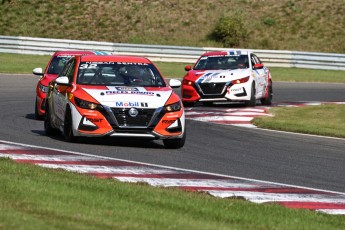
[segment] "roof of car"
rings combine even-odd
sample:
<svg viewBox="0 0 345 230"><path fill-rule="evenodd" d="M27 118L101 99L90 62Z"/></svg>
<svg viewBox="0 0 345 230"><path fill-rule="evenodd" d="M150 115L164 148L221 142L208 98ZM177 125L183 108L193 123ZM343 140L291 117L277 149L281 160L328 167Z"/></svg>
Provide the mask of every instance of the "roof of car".
<svg viewBox="0 0 345 230"><path fill-rule="evenodd" d="M88 62L86 61L93 62L98 62L96 61L103 62L117 62L136 63L144 63L148 64L152 63L150 60L144 57L131 56L121 55L100 55L102 56L96 55L89 55L85 56L82 56L81 59L82 62Z"/></svg>
<svg viewBox="0 0 345 230"><path fill-rule="evenodd" d="M109 52L99 51L80 50L62 50L60 51L56 51L54 54L54 56L62 56L69 55L67 56L84 55L107 55L111 54Z"/></svg>
<svg viewBox="0 0 345 230"><path fill-rule="evenodd" d="M204 56L231 56L246 55L251 52L247 50L237 50L233 49L235 50L219 51L215 51L207 52L201 55Z"/></svg>

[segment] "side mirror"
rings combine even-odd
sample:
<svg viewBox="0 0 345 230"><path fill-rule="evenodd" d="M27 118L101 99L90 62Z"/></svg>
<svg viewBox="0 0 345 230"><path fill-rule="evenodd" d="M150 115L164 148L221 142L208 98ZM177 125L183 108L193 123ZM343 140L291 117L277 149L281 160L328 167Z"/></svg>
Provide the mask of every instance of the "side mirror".
<svg viewBox="0 0 345 230"><path fill-rule="evenodd" d="M43 72L42 68L36 68L34 69L33 70L33 74L36 75L43 76Z"/></svg>
<svg viewBox="0 0 345 230"><path fill-rule="evenodd" d="M189 71L193 68L189 65L185 66L185 71Z"/></svg>
<svg viewBox="0 0 345 230"><path fill-rule="evenodd" d="M170 87L175 88L179 88L181 85L181 81L180 81L176 79L171 79L169 82Z"/></svg>
<svg viewBox="0 0 345 230"><path fill-rule="evenodd" d="M255 64L253 69L261 69L265 66L263 64Z"/></svg>
<svg viewBox="0 0 345 230"><path fill-rule="evenodd" d="M69 81L68 77L64 76L63 76L56 78L55 82L60 85L69 85Z"/></svg>

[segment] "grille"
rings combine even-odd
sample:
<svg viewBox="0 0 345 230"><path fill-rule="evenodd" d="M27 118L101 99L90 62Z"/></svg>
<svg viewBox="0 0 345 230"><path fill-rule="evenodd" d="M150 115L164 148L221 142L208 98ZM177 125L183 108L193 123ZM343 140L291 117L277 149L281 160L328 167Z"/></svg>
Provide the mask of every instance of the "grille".
<svg viewBox="0 0 345 230"><path fill-rule="evenodd" d="M222 94L224 88L226 84L227 83L200 83L199 86L201 90L201 93L205 95L211 94L214 95L218 95Z"/></svg>
<svg viewBox="0 0 345 230"><path fill-rule="evenodd" d="M113 108L111 109L116 119L119 124L119 126L125 126L132 127L130 126L142 127L146 127L149 123L155 111L155 109L141 109L137 108L139 114L135 117L131 117L128 112L130 108Z"/></svg>

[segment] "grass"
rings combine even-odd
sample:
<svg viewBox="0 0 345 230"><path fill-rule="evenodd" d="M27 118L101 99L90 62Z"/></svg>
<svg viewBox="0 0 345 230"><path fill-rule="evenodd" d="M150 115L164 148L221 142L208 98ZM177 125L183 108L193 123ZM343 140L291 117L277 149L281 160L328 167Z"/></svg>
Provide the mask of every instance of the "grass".
<svg viewBox="0 0 345 230"><path fill-rule="evenodd" d="M345 11L345 5L343 0L330 0L322 1L304 0L286 0L282 1L270 0L261 1L243 0L213 1L211 5L209 0L149 1L128 1L84 0L82 4L78 1L71 1L67 2L56 0L45 1L37 0L6 0L0 3L0 35L37 37L124 43L194 46L201 47L223 47L221 43L215 41L211 36L216 24L221 17L239 11L243 12L245 20L245 27L249 33L248 40L238 48L281 50L313 51L320 52L345 53L345 45L344 41L345 33L345 21L343 15Z"/></svg>
<svg viewBox="0 0 345 230"><path fill-rule="evenodd" d="M274 81L306 82L320 82L345 83L345 71L325 70L304 69L294 68L285 68L271 67L272 76ZM33 68L40 67L44 69L46 65L50 58L50 56L44 55L32 55L14 54L0 53L0 63L7 63L4 65L0 65L0 73L25 74L31 74L33 69ZM187 65L194 65L191 63L176 63L158 62L154 62L166 78L182 78L187 72L183 69Z"/></svg>
<svg viewBox="0 0 345 230"><path fill-rule="evenodd" d="M0 179L1 183L0 190L0 229L137 229L283 229L343 229L345 222L343 216L328 215L312 211L291 209L272 204L255 204L239 199L225 199L215 198L202 193L188 192L171 188L157 188L141 184L122 183L111 179L100 179L90 176L58 170L48 169L28 164L20 164L8 159L0 158Z"/></svg>
<svg viewBox="0 0 345 230"><path fill-rule="evenodd" d="M253 124L261 128L294 132L336 137L345 138L345 105L318 105L320 106L286 107L272 108L269 112L274 116L270 117L258 117L253 119Z"/></svg>

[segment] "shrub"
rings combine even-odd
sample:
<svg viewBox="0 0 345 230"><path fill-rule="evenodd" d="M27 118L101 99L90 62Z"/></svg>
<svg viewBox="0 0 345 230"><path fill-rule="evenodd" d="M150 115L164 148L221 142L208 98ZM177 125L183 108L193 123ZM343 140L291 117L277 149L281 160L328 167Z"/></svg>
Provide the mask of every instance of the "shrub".
<svg viewBox="0 0 345 230"><path fill-rule="evenodd" d="M223 16L219 19L213 31L212 35L215 40L222 43L224 47L237 47L246 43L247 39L248 31L244 15L240 12L235 12L231 14Z"/></svg>

